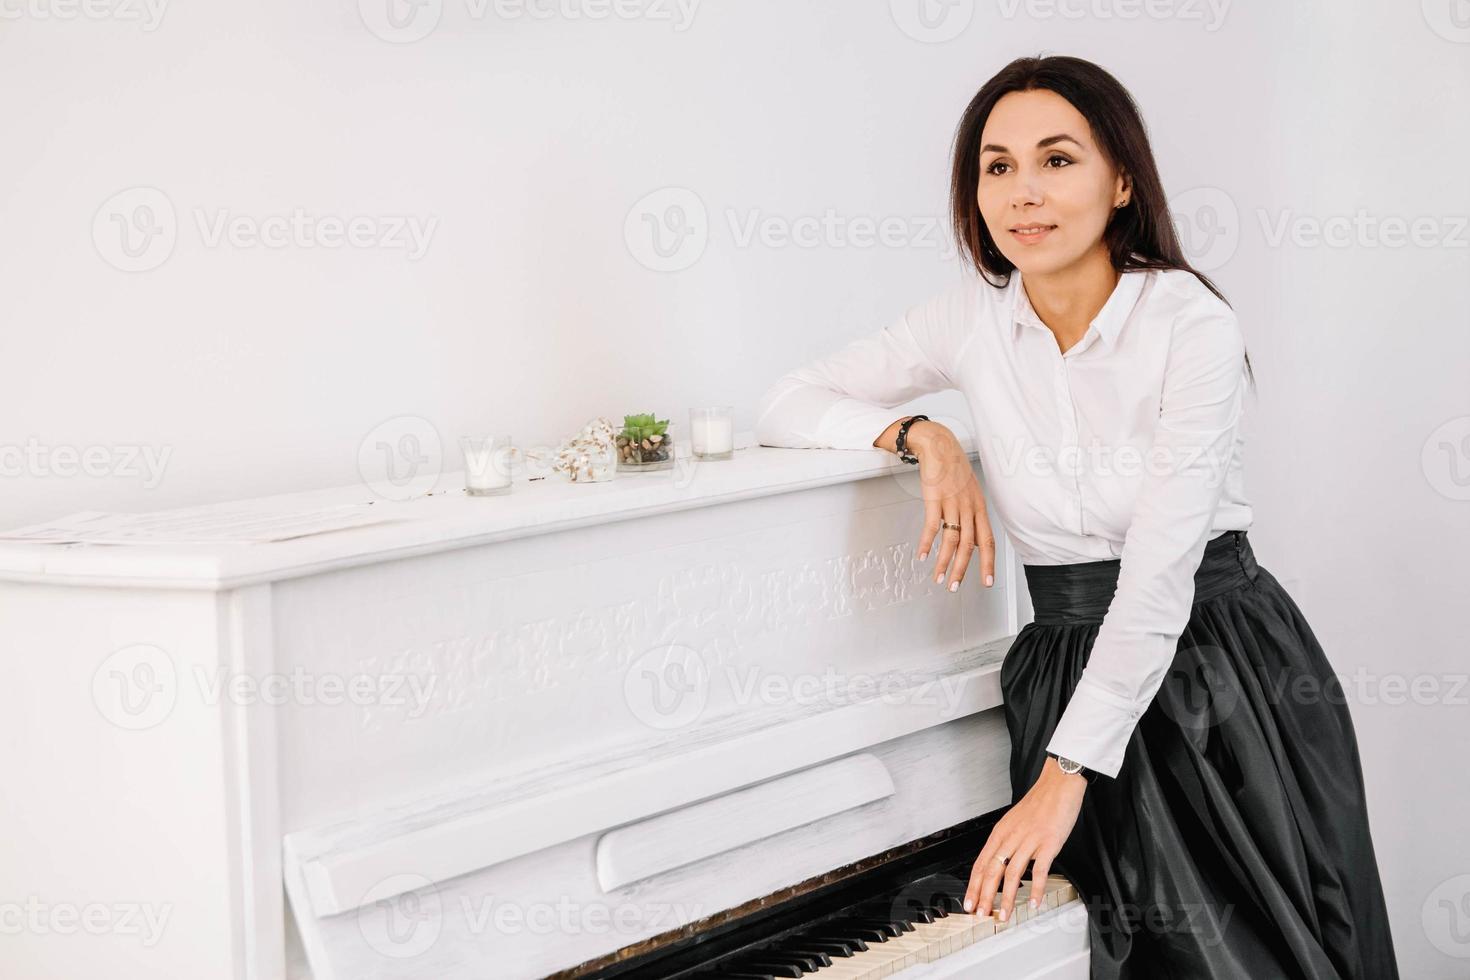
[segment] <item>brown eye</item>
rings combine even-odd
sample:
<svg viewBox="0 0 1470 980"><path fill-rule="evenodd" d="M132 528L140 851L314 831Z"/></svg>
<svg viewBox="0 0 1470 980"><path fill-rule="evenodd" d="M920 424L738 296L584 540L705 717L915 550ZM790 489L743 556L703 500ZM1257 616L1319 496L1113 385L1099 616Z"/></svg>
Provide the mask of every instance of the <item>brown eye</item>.
<svg viewBox="0 0 1470 980"><path fill-rule="evenodd" d="M985 173L995 175L997 167L1007 166L1002 161L996 161L987 167Z"/></svg>
<svg viewBox="0 0 1470 980"><path fill-rule="evenodd" d="M1048 158L1048 164L1050 164L1054 161L1060 161L1064 165L1070 165L1071 161L1067 158L1059 154L1055 154Z"/></svg>

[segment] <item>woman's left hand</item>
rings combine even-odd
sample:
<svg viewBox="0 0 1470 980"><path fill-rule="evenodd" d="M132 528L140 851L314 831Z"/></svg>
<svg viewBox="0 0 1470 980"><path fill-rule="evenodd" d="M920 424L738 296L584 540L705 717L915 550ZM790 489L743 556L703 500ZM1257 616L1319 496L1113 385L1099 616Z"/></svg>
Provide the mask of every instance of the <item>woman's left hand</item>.
<svg viewBox="0 0 1470 980"><path fill-rule="evenodd" d="M973 867L964 901L965 910L982 916L991 914L993 901L1003 876L1004 884L999 919L1006 922L1013 910L1022 875L1029 862L1035 862L1030 900L1035 908L1043 901L1047 877L1053 860L1069 836L1076 821L1088 783L1082 775L1061 772L1049 755L1040 777L1028 792L996 824Z"/></svg>

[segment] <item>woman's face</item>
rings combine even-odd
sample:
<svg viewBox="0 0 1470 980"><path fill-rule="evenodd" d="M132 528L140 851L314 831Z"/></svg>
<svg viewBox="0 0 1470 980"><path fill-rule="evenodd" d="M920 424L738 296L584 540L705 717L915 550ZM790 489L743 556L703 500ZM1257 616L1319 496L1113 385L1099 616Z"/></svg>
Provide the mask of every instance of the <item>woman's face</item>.
<svg viewBox="0 0 1470 980"><path fill-rule="evenodd" d="M1128 187L1095 143L1087 121L1066 98L1046 89L1007 93L995 104L983 128L977 198L982 218L1001 253L1025 275L1046 275L1065 270L1101 246L1103 233L1116 204L1129 199Z"/></svg>

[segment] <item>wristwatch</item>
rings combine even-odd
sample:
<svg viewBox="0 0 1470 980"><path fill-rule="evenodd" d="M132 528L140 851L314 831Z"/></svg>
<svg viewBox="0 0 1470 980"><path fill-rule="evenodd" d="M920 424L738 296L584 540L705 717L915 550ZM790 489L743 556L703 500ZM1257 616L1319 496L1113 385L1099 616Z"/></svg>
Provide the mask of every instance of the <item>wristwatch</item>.
<svg viewBox="0 0 1470 980"><path fill-rule="evenodd" d="M919 464L919 459L907 451L907 437L909 426L918 421L931 421L927 415L915 415L902 422L896 437L896 448L897 454L902 461L911 464Z"/></svg>
<svg viewBox="0 0 1470 980"><path fill-rule="evenodd" d="M1046 755L1057 760L1059 768L1065 773L1070 774L1080 773L1089 784L1095 781L1097 773L1085 767L1080 763L1048 751Z"/></svg>

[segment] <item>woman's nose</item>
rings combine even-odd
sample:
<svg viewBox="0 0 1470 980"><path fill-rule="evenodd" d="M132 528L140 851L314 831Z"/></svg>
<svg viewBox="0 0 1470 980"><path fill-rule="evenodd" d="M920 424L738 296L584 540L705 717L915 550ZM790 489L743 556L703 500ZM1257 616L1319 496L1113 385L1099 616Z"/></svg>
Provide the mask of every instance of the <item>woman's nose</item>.
<svg viewBox="0 0 1470 980"><path fill-rule="evenodd" d="M1041 204L1043 199L1039 183L1035 178L1022 175L1013 183L1011 202L1013 206L1019 206L1027 204Z"/></svg>

